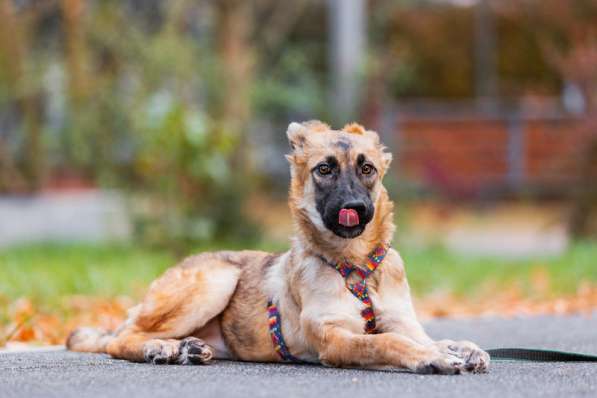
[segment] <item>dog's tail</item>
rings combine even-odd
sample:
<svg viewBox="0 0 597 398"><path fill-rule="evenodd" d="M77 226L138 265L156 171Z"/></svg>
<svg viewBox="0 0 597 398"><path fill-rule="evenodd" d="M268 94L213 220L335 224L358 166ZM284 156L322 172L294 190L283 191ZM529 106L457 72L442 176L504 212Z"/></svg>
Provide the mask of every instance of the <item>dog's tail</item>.
<svg viewBox="0 0 597 398"><path fill-rule="evenodd" d="M124 330L134 322L142 306L138 305L128 309L128 317L126 321L119 326L116 330L112 332L101 329L86 327L78 328L71 332L66 341L66 348L71 351L95 353L106 353L108 344L113 340Z"/></svg>
<svg viewBox="0 0 597 398"><path fill-rule="evenodd" d="M68 337L66 343L67 349L71 351L97 353L106 353L107 345L116 337L113 333L104 330L84 327L73 330Z"/></svg>

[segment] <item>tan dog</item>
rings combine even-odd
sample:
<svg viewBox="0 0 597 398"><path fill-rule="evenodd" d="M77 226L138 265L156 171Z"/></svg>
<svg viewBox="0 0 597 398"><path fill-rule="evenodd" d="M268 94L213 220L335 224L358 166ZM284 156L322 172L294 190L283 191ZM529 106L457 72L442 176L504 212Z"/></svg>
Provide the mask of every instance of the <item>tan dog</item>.
<svg viewBox="0 0 597 398"><path fill-rule="evenodd" d="M296 230L291 249L281 255L255 251L206 253L189 257L154 281L142 303L131 309L126 323L113 333L84 328L74 331L66 342L70 351L105 352L114 357L139 362L188 364L205 363L214 358L230 358L248 361L283 361L282 354L274 348L268 320L268 301L273 302L278 312L284 346L295 359L333 366L383 367L402 368L421 373L457 374L462 371L483 372L489 367L489 355L470 342L434 341L426 334L415 316L402 260L396 250L389 249L379 267L366 278L366 286L374 314L375 333L365 333L362 313L366 302L357 298L346 286L358 280L356 272L345 280L333 266L339 262L361 266L367 264L368 256L376 247L390 244L394 232L393 205L381 181L391 162L391 154L385 152L377 134L354 123L337 132L322 122L291 123L287 133L293 151L287 157L291 165L291 183L289 203Z"/></svg>

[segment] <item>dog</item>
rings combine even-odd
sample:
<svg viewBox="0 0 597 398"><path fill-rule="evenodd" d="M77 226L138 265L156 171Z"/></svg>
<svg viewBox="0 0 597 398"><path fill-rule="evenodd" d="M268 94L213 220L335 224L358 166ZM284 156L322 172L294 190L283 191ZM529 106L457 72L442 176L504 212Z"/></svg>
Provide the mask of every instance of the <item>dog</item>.
<svg viewBox="0 0 597 398"><path fill-rule="evenodd" d="M472 342L434 341L426 333L416 317L402 260L398 252L390 247L394 232L393 203L382 183L392 159L376 133L354 123L338 131L319 121L290 124L286 131L292 152L287 156L291 172L289 205L296 231L289 251L279 254L256 251L226 251L198 254L185 259L152 283L143 301L129 311L128 319L114 333L80 327L67 338L67 349L82 352L107 353L115 358L157 364L206 364L214 358L264 362L300 361L336 367L385 368L405 369L418 373L457 374L466 372L479 373L488 371L490 356Z"/></svg>

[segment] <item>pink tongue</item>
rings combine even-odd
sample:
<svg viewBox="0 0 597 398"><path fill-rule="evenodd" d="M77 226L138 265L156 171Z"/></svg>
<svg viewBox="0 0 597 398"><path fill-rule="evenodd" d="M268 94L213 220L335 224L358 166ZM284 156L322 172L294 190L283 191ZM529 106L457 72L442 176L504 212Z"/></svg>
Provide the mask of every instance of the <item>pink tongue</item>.
<svg viewBox="0 0 597 398"><path fill-rule="evenodd" d="M356 210L352 209L346 209L344 208L340 210L339 215L339 224L340 224L347 227L352 227L359 224L359 216Z"/></svg>

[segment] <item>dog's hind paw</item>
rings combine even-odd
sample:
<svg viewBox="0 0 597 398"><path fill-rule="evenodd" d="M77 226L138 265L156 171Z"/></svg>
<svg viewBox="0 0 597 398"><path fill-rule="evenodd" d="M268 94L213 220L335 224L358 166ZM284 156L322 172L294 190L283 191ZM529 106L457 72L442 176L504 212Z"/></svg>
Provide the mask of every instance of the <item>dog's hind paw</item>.
<svg viewBox="0 0 597 398"><path fill-rule="evenodd" d="M186 365L193 364L206 364L212 360L214 354L212 348L199 338L193 337L187 337L180 342L178 363Z"/></svg>
<svg viewBox="0 0 597 398"><path fill-rule="evenodd" d="M214 354L213 349L202 340L195 337L188 337L182 340L178 340L170 339L166 340L156 339L149 340L144 343L143 350L144 358L146 362L154 364L180 364L184 365L199 364L206 364L212 359Z"/></svg>
<svg viewBox="0 0 597 398"><path fill-rule="evenodd" d="M165 340L153 339L145 342L143 346L143 352L145 361L154 364L168 364L177 363L180 354L179 347L179 341L175 340Z"/></svg>

